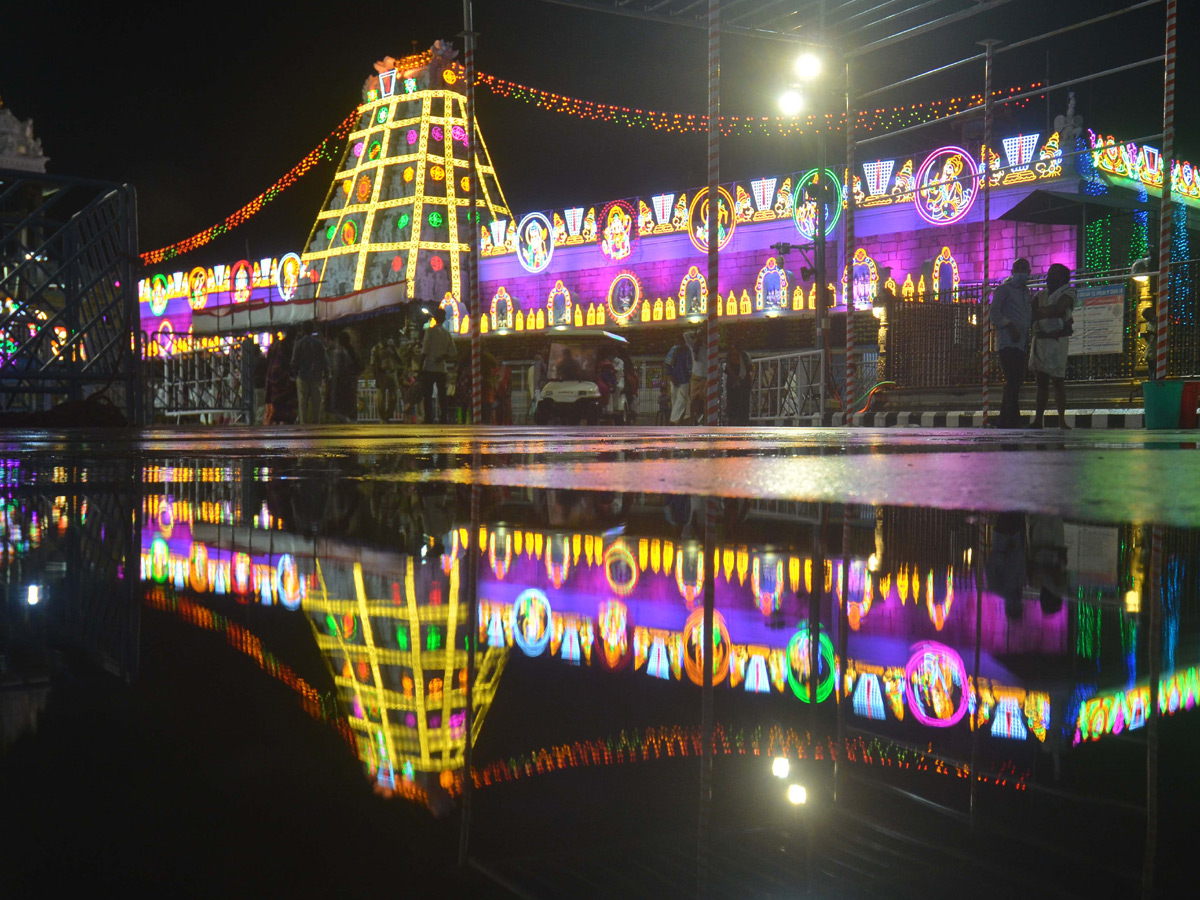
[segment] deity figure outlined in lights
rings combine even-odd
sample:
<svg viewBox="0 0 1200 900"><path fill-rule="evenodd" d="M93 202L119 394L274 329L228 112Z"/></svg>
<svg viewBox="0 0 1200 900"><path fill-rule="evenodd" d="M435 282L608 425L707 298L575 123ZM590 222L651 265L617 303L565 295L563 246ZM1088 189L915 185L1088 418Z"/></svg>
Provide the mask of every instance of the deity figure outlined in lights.
<svg viewBox="0 0 1200 900"><path fill-rule="evenodd" d="M905 686L909 708L918 722L931 727L949 727L955 725L967 711L969 690L967 673L961 657L951 648L941 643L926 641L916 645L905 669Z"/></svg>
<svg viewBox="0 0 1200 900"><path fill-rule="evenodd" d="M860 247L855 250L850 268L850 273L853 279L853 285L852 290L855 308L870 307L878 292L878 285L879 281L878 270L874 259L868 256L864 248ZM843 270L842 287L844 297L848 295L847 271Z"/></svg>
<svg viewBox="0 0 1200 900"><path fill-rule="evenodd" d="M536 211L525 216L518 227L518 258L523 268L532 274L540 273L548 267L553 256L554 244L551 225L545 215Z"/></svg>
<svg viewBox="0 0 1200 900"><path fill-rule="evenodd" d="M168 302L169 287L167 277L160 273L153 276L151 280L150 304L153 315L160 316L165 312Z"/></svg>
<svg viewBox="0 0 1200 900"><path fill-rule="evenodd" d="M771 257L757 275L755 288L756 310L782 310L786 308L789 294L789 285L786 271L779 267L776 257Z"/></svg>
<svg viewBox="0 0 1200 900"><path fill-rule="evenodd" d="M207 290L207 274L205 268L197 266L191 271L188 277L188 302L193 311L204 309L207 304L208 297Z"/></svg>
<svg viewBox="0 0 1200 900"><path fill-rule="evenodd" d="M686 315L705 314L707 310L708 290L706 279L700 274L697 266L691 265L681 282L678 290L679 304L679 315Z"/></svg>
<svg viewBox="0 0 1200 900"><path fill-rule="evenodd" d="M234 264L229 280L232 303L243 303L248 301L250 297L252 284L252 268L249 260L240 260Z"/></svg>
<svg viewBox="0 0 1200 900"><path fill-rule="evenodd" d="M917 193L915 206L918 213L924 220L933 225L946 225L959 221L966 216L973 204L978 192L979 172L976 162L968 151L956 146L947 146L934 151L928 156L918 171L916 178Z"/></svg>
<svg viewBox="0 0 1200 900"><path fill-rule="evenodd" d="M697 192L693 198L688 214L688 227L689 235L694 246L699 252L706 253L708 249L709 208L708 189L704 188ZM717 214L718 218L718 252L726 247L736 228L736 220L733 215L734 201L728 190L722 186L718 188Z"/></svg>
<svg viewBox="0 0 1200 900"><path fill-rule="evenodd" d="M302 262L298 253L292 252L285 254L278 262L277 283L280 299L284 301L290 301L295 296L300 280L302 268Z"/></svg>
<svg viewBox="0 0 1200 900"><path fill-rule="evenodd" d="M811 703L813 693L812 682L816 680L815 699L817 704L824 702L832 692L837 678L836 663L832 641L826 631L820 630L818 640L818 672L815 680L811 675L811 636L807 625L802 625L791 638L786 648L787 666L787 680L795 696L803 702Z"/></svg>
<svg viewBox="0 0 1200 900"><path fill-rule="evenodd" d="M932 280L934 295L939 299L957 298L960 280L958 265L948 246L943 246L938 256L934 261Z"/></svg>
<svg viewBox="0 0 1200 900"><path fill-rule="evenodd" d="M606 205L601 214L601 237L600 246L603 253L610 261L619 262L630 256L635 233L633 225L634 213L632 206L625 201L619 200Z"/></svg>
<svg viewBox="0 0 1200 900"><path fill-rule="evenodd" d="M561 279L556 281L547 298L547 325L571 324L572 319L572 297L570 291L566 288Z"/></svg>
<svg viewBox="0 0 1200 900"><path fill-rule="evenodd" d="M641 285L636 276L629 272L621 272L613 280L610 285L607 297L607 309L613 320L622 325L627 324L635 314L642 299L642 290Z"/></svg>
<svg viewBox="0 0 1200 900"><path fill-rule="evenodd" d="M814 168L805 173L798 181L795 193L796 201L793 208L793 221L799 233L807 240L812 240L816 236L819 210L818 204L824 201L826 223L825 236L831 235L841 216L843 188L836 174L831 169L825 168L825 183L819 179L818 170Z"/></svg>

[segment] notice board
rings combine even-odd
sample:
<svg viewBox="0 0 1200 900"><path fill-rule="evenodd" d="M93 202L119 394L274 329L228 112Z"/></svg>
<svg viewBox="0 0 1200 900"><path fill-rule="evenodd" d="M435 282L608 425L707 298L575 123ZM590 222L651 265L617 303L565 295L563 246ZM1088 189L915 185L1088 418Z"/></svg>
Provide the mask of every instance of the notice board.
<svg viewBox="0 0 1200 900"><path fill-rule="evenodd" d="M1077 300L1073 313L1074 321L1073 334L1069 343L1069 355L1115 354L1123 352L1125 300L1125 284L1110 284L1079 287L1076 292Z"/></svg>

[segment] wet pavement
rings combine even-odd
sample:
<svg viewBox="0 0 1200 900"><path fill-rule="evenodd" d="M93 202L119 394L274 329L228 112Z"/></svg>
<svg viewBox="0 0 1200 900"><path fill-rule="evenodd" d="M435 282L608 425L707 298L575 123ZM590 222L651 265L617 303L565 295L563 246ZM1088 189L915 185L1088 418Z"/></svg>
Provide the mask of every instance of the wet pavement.
<svg viewBox="0 0 1200 900"><path fill-rule="evenodd" d="M358 428L4 434L0 439L0 788L8 823L5 896L42 896L70 888L140 887L193 896L377 893L557 897L856 897L1173 895L1192 880L1187 851L1197 836L1192 758L1200 737L1200 511L1195 433L804 430L439 430Z"/></svg>

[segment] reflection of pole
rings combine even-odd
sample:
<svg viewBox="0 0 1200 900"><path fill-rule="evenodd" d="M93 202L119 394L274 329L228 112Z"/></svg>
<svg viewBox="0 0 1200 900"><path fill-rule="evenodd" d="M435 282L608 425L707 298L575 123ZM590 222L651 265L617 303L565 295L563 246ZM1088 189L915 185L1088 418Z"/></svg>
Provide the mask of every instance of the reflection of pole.
<svg viewBox="0 0 1200 900"><path fill-rule="evenodd" d="M809 652L809 684L810 700L808 713L811 732L816 733L816 692L819 669L819 642L820 612L823 600L826 562L824 529L826 521L826 510L824 504L819 504L817 526L814 533L814 547L812 569L812 588L810 592L808 618Z"/></svg>
<svg viewBox="0 0 1200 900"><path fill-rule="evenodd" d="M711 828L714 715L713 707L715 650L714 642L716 547L716 532L718 513L718 500L710 498L705 501L705 531L702 563L704 570L703 599L704 609L702 642L699 656L702 668L701 752L700 799L698 815L697 873L697 896L704 897L708 893Z"/></svg>
<svg viewBox="0 0 1200 900"><path fill-rule="evenodd" d="M480 507L480 485L471 485L470 518L471 525L468 538L463 549L462 564L466 570L466 593L467 603L466 630L467 676L465 706L465 741L463 761L463 788L458 856L459 867L468 866L470 830L473 808L473 781L472 777L474 704L473 691L476 678L476 660L478 633L477 615L478 599L478 570L484 560L484 550L480 537L481 524ZM454 636L450 635L447 653L453 654Z"/></svg>
<svg viewBox="0 0 1200 900"><path fill-rule="evenodd" d="M983 282L980 300L981 313L980 328L982 347L982 425L987 426L990 409L991 326L990 319L990 187L991 183L990 158L992 152L993 124L992 84L994 48L998 42L990 39L983 42L985 49L984 132L983 170L984 176L982 185L983 195ZM972 811L974 806L974 776L972 782Z"/></svg>
<svg viewBox="0 0 1200 900"><path fill-rule="evenodd" d="M838 797L838 777L840 773L840 762L846 746L845 711L846 699L843 695L843 681L841 677L848 651L848 612L850 600L849 578L851 555L851 530L850 507L848 503L844 507L842 545L842 598L838 612L838 638L839 648L834 667L836 712L837 716L837 746L834 756L833 799L836 804Z"/></svg>
<svg viewBox="0 0 1200 900"><path fill-rule="evenodd" d="M855 140L854 125L856 114L853 103L850 64L847 60L846 65L846 175L845 183L846 197L846 220L844 230L844 261L846 276L845 298L846 304L846 364L843 406L845 424L849 424L855 405L854 327L855 299L853 268L853 257L855 252L854 219L855 199L853 185L855 170Z"/></svg>
<svg viewBox="0 0 1200 900"><path fill-rule="evenodd" d="M705 346L707 363L706 370L706 424L713 426L717 425L719 402L718 379L718 337L717 314L721 297L718 285L718 262L719 240L718 229L721 207L719 193L719 149L720 143L719 120L720 51L719 40L720 0L709 0L708 31L708 68L709 80L708 137L708 228L707 247L708 269L708 301ZM735 211L730 208L731 221Z"/></svg>
<svg viewBox="0 0 1200 900"><path fill-rule="evenodd" d="M1168 315L1172 210L1171 197L1173 169L1175 56L1177 0L1166 0L1166 24L1164 74L1163 144L1161 153L1163 174L1160 214L1160 239L1158 285L1156 300L1156 361L1153 378L1159 380L1167 378L1168 356Z"/></svg>
<svg viewBox="0 0 1200 900"><path fill-rule="evenodd" d="M821 382L819 418L817 424L821 424L825 410L825 392L828 375L827 364L829 357L826 311L829 305L827 299L826 229L827 225L826 194L827 139L825 131L819 133L818 164L814 193L817 198L817 228L815 238L815 260L816 296L815 325L816 347L821 353L821 365L819 371ZM802 194L794 202L803 200ZM834 191L835 202L840 202Z"/></svg>
<svg viewBox="0 0 1200 900"><path fill-rule="evenodd" d="M1160 700L1161 654L1160 644L1163 567L1163 525L1151 526L1151 554L1148 598L1149 602L1149 699L1146 723L1147 757L1146 772L1146 830L1143 863L1142 894L1148 898L1154 895L1153 885L1157 843L1158 813L1159 704Z"/></svg>
<svg viewBox="0 0 1200 900"><path fill-rule="evenodd" d="M983 541L983 525L976 525L977 538L972 562L976 590L975 635L973 679L973 686L976 693L976 710L981 703L979 684L981 659L983 574L982 565L984 548ZM977 713L967 712L975 718L971 723L971 749L969 801L970 820L973 827L976 823L976 802L979 779L977 772L978 760L978 741L981 718Z"/></svg>
<svg viewBox="0 0 1200 900"><path fill-rule="evenodd" d="M471 0L463 0L465 55L467 142L469 185L469 211L467 217L467 233L469 244L466 272L468 281L466 295L470 329L471 407L471 423L479 425L482 417L481 318L477 272L478 239L477 224L479 214L476 203L478 173L475 166L476 151L475 76L475 35L473 31L473 13Z"/></svg>

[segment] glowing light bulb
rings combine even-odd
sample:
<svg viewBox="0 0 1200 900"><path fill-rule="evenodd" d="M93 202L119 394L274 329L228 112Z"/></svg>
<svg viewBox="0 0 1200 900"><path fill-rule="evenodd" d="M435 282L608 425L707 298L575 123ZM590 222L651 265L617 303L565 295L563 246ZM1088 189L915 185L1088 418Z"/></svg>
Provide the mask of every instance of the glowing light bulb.
<svg viewBox="0 0 1200 900"><path fill-rule="evenodd" d="M40 601L40 589L38 585L32 584L28 586L27 599L27 604L30 606L36 606Z"/></svg>
<svg viewBox="0 0 1200 900"><path fill-rule="evenodd" d="M873 573L878 571L879 567L879 561L876 554L872 553L867 561L867 570Z"/></svg>
<svg viewBox="0 0 1200 900"><path fill-rule="evenodd" d="M796 784L791 784L787 790L787 798L790 803L794 805L801 805L805 804L807 799L806 790L802 785Z"/></svg>
<svg viewBox="0 0 1200 900"><path fill-rule="evenodd" d="M1135 614L1140 612L1140 593L1136 590L1130 590L1124 595L1126 613Z"/></svg>
<svg viewBox="0 0 1200 900"><path fill-rule="evenodd" d="M808 80L814 79L820 75L822 70L822 61L819 55L811 52L807 52L800 55L796 60L794 64L794 69L797 76L803 79Z"/></svg>
<svg viewBox="0 0 1200 900"><path fill-rule="evenodd" d="M787 90L780 98L780 108L783 114L788 117L793 117L798 115L803 108L804 104L803 97L798 91L792 90Z"/></svg>
<svg viewBox="0 0 1200 900"><path fill-rule="evenodd" d="M788 759L784 757L776 757L772 763L772 774L776 777L782 779L786 779L790 771L790 764Z"/></svg>

